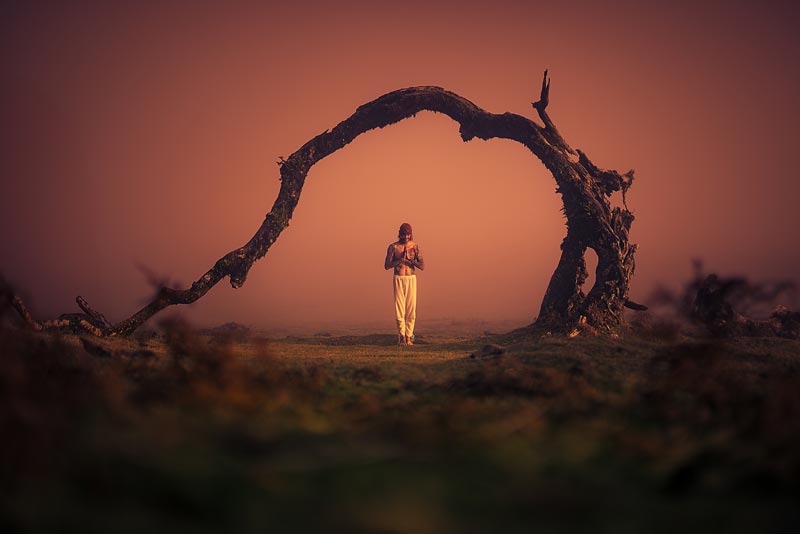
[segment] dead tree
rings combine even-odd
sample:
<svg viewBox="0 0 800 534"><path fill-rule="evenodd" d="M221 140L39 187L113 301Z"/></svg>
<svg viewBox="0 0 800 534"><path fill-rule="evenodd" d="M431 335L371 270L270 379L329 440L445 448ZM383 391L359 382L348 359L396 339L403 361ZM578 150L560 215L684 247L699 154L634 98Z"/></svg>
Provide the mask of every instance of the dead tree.
<svg viewBox="0 0 800 534"><path fill-rule="evenodd" d="M558 131L547 112L550 83L545 69L539 100L532 104L544 125L512 113L495 114L487 112L461 96L438 87L413 87L394 91L361 106L346 120L308 141L288 158L279 160L281 188L272 208L255 234L245 245L225 255L187 289L161 287L153 301L127 319L112 325L79 296L76 301L84 313L63 315L56 321L38 322L31 318L20 299L13 297L11 302L28 324L35 329L81 329L100 335L128 335L166 306L194 303L225 277L229 277L231 286L238 289L243 285L254 262L264 256L290 221L309 171L314 164L350 143L361 133L393 124L423 111L441 112L459 123L461 140L502 138L518 141L539 158L555 179L567 221L567 233L561 245L562 254L545 294L536 324L551 330L570 330L579 323L602 332L614 332L622 323L623 306L637 307L628 301L629 286L633 274L636 245L629 243L628 236L634 216L627 208L624 195L633 182L633 170L621 175L618 171L599 169L582 151L571 148ZM587 274L584 256L587 248L593 249L598 257L595 284L586 295L582 290ZM610 196L621 190L624 208L610 206Z"/></svg>
<svg viewBox="0 0 800 534"><path fill-rule="evenodd" d="M752 285L743 278L721 278L712 273L703 279L698 287L691 311L691 318L704 326L713 337L723 338L743 336L750 337L782 337L792 339L800 339L800 312L794 312L784 306L776 306L767 320L754 320L737 311L731 303L731 296L738 290L749 294L756 298L764 296L757 294L761 288ZM778 289L791 286L785 282Z"/></svg>

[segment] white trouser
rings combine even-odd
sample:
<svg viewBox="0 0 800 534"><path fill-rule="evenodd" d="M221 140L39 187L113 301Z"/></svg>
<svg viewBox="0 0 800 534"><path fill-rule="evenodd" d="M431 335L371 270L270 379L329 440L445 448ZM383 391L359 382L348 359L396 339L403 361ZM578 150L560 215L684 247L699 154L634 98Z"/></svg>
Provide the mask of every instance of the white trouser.
<svg viewBox="0 0 800 534"><path fill-rule="evenodd" d="M413 334L416 316L416 275L411 275L401 276L395 275L393 280L396 317L399 334L401 336L411 337Z"/></svg>

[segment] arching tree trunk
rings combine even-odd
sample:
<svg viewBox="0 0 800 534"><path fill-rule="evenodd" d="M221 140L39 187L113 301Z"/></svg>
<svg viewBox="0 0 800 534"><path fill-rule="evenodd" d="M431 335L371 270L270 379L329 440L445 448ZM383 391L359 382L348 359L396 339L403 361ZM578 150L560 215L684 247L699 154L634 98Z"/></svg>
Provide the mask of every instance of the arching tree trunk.
<svg viewBox="0 0 800 534"><path fill-rule="evenodd" d="M588 275L584 258L586 247L574 234L568 233L561 245L562 253L559 263L551 279L542 302L537 322L540 325L550 329L558 329L575 323L579 318L582 304L585 297L582 288Z"/></svg>
<svg viewBox="0 0 800 534"><path fill-rule="evenodd" d="M314 137L285 160L279 160L281 188L272 208L255 234L245 245L225 255L187 289L161 288L153 301L128 319L112 325L78 296L78 304L85 313L64 315L57 321L38 322L31 319L20 299L13 297L13 304L30 325L37 329L79 328L100 335L128 335L161 310L170 305L194 303L227 275L233 288L242 287L253 263L264 256L283 230L287 227L297 204L308 172L315 163L343 147L365 132L392 124L426 110L445 114L460 124L460 135L463 140L501 138L517 141L533 152L553 175L562 196L568 231L562 246L562 257L554 273L542 303L538 323L552 329L569 329L576 324L585 324L602 331L615 331L622 321L622 310L627 301L629 286L634 269L634 254L636 247L628 242L628 233L634 216L626 208L611 208L609 201L611 193L622 190L623 198L633 179L633 170L621 176L617 171L598 169L582 151L573 150L563 139L546 112L549 99L549 80L545 71L539 100L532 104L544 124L543 128L530 119L511 113L491 114L462 97L438 87L415 87L394 91L359 107L354 114L331 130ZM587 276L584 255L587 246L595 250L599 259L595 284L586 297L581 288Z"/></svg>

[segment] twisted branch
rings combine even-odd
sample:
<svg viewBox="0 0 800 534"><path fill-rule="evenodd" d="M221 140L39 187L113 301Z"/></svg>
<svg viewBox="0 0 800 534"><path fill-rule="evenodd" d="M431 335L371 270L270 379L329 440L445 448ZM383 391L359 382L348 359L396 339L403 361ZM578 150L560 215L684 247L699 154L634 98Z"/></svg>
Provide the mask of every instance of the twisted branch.
<svg viewBox="0 0 800 534"><path fill-rule="evenodd" d="M573 240L578 246L581 260L586 246L603 247L605 242L622 240L627 248L627 228L614 224L607 198L620 175L614 171L600 171L581 153L580 160L560 135L546 112L550 84L545 71L540 100L533 104L545 126L541 127L530 119L511 113L495 114L489 113L463 97L439 87L424 86L396 90L359 107L355 113L332 129L313 138L286 159L279 159L281 187L273 206L256 232L245 245L225 255L187 289L161 287L152 301L129 318L112 325L80 296L77 301L84 314L61 315L59 322L38 323L32 320L19 299L17 309L29 325L43 329L67 327L109 336L130 334L151 317L168 306L193 303L203 296L223 278L228 277L233 288L241 288L254 262L263 257L288 224L297 205L308 172L315 163L347 145L362 133L393 124L425 110L445 114L460 124L459 133L462 140L502 138L514 140L524 145L538 157L553 175L564 201L564 209ZM570 294L560 296L550 308L563 318L574 316L563 307L580 310L580 298ZM574 283L582 284L585 275L556 272L561 280L573 280L565 286L562 282L559 291L574 292ZM615 298L623 300L611 303L612 313L618 314L627 296L627 277ZM580 269L581 263L573 250L565 268ZM628 228L633 217L628 211L625 220Z"/></svg>

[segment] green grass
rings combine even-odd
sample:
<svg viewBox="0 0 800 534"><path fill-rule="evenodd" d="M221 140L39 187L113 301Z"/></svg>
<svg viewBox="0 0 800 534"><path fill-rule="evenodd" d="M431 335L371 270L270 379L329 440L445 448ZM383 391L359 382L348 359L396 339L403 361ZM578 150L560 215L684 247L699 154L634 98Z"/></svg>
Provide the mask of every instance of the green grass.
<svg viewBox="0 0 800 534"><path fill-rule="evenodd" d="M174 322L161 337L137 340L93 340L85 347L78 337L47 337L7 329L0 331L0 391L3 443L1 530L108 532L178 531L563 532L783 531L796 523L800 468L800 342L774 338L737 339L722 342L633 331L620 338L537 336L522 331L470 340L448 339L401 349L382 336L227 340L198 334ZM503 346L504 354L482 357L479 349L488 343Z"/></svg>

